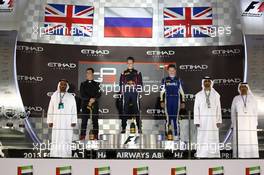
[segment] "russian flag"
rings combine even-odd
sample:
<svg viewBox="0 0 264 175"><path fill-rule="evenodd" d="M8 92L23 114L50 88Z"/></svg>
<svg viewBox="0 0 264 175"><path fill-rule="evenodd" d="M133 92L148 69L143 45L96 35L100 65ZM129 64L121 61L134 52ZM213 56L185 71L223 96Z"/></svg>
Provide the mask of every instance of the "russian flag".
<svg viewBox="0 0 264 175"><path fill-rule="evenodd" d="M152 38L152 28L153 24L152 13L152 8L136 8L132 7L124 8L118 8L106 7L105 9L104 26L104 36L107 37L117 37L138 38Z"/></svg>

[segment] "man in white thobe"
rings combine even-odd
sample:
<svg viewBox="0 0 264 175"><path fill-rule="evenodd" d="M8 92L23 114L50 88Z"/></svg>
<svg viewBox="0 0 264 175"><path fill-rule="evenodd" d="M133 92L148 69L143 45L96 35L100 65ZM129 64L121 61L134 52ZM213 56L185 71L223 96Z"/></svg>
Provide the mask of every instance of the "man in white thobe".
<svg viewBox="0 0 264 175"><path fill-rule="evenodd" d="M76 103L75 99L73 95L67 92L69 88L67 81L63 79L59 81L58 87L56 92L51 96L51 99L49 105L47 117L47 121L48 125L52 128L52 140L50 154L51 157L71 157L72 155L71 145L72 141L73 133L73 128L76 126L77 122L77 114Z"/></svg>
<svg viewBox="0 0 264 175"><path fill-rule="evenodd" d="M219 127L222 122L221 107L220 100L220 96L217 92L213 87L213 82L210 77L205 77L202 81L202 90L196 94L195 98L194 109L194 123L197 128L197 153L196 153L198 158L220 158L219 141Z"/></svg>
<svg viewBox="0 0 264 175"><path fill-rule="evenodd" d="M2 149L2 143L0 141L0 157L4 157L5 156L3 152L2 151L3 147Z"/></svg>
<svg viewBox="0 0 264 175"><path fill-rule="evenodd" d="M246 83L240 83L238 87L238 91L240 95L235 96L232 103L231 112L232 123L233 133L233 151L234 157L245 158L258 158L259 156L258 140L257 133L258 117L257 110L258 110L257 106L257 102L252 93L250 90L249 85ZM238 136L238 141L237 139Z"/></svg>

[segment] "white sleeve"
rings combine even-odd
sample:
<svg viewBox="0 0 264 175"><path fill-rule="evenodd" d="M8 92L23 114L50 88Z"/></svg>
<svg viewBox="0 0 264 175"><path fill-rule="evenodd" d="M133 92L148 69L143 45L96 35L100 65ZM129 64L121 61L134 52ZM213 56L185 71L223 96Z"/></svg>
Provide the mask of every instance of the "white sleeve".
<svg viewBox="0 0 264 175"><path fill-rule="evenodd" d="M54 108L54 101L52 97L51 98L49 104L47 115L47 123L53 123L54 117L54 111L55 113Z"/></svg>
<svg viewBox="0 0 264 175"><path fill-rule="evenodd" d="M194 124L200 124L200 104L199 100L198 95L195 96L194 109Z"/></svg>
<svg viewBox="0 0 264 175"><path fill-rule="evenodd" d="M72 101L71 116L71 123L76 123L77 125L77 110L75 98L73 96Z"/></svg>
<svg viewBox="0 0 264 175"><path fill-rule="evenodd" d="M216 116L217 114L217 119L216 123L222 123L222 116L221 105L220 96L218 96L217 99L217 111Z"/></svg>
<svg viewBox="0 0 264 175"><path fill-rule="evenodd" d="M235 96L232 102L231 109L231 126L233 129L236 124L237 109L236 108L236 98Z"/></svg>

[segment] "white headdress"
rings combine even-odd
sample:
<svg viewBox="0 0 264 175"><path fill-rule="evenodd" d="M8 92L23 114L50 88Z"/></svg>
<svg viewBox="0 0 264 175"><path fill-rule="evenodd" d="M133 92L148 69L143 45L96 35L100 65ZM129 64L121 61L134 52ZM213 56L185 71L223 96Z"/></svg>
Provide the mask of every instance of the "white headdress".
<svg viewBox="0 0 264 175"><path fill-rule="evenodd" d="M205 90L204 83L205 80L210 80L211 82L211 92L219 95L217 91L213 88L214 84L214 83L211 77L207 76L205 76L202 80L202 89Z"/></svg>
<svg viewBox="0 0 264 175"><path fill-rule="evenodd" d="M238 91L241 96L240 86L241 87L242 86L246 86L248 90L248 95L253 95L252 91L251 91L249 86L247 82L243 82L239 83L238 87Z"/></svg>
<svg viewBox="0 0 264 175"><path fill-rule="evenodd" d="M60 85L61 81L65 81L67 85L66 89L66 93L69 89L69 85L67 80L66 79L63 79L59 80L57 87L57 91L55 92L60 92Z"/></svg>
<svg viewBox="0 0 264 175"><path fill-rule="evenodd" d="M211 88L213 89L214 82L213 81L209 76L205 76L202 80L202 89L204 90L205 89L204 84L205 79L206 80L210 80L211 82Z"/></svg>

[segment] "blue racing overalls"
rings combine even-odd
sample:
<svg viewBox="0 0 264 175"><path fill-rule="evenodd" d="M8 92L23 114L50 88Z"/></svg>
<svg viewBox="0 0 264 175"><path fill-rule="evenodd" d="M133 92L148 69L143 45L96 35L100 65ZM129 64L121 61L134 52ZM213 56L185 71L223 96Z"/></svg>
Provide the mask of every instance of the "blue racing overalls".
<svg viewBox="0 0 264 175"><path fill-rule="evenodd" d="M173 123L175 136L179 136L178 118L180 107L180 103L182 103L185 101L184 96L184 92L182 86L182 81L176 77L167 77L162 79L162 83L161 94L160 99L161 97L161 102L165 102L165 109L167 117L167 125L171 125L172 121Z"/></svg>

